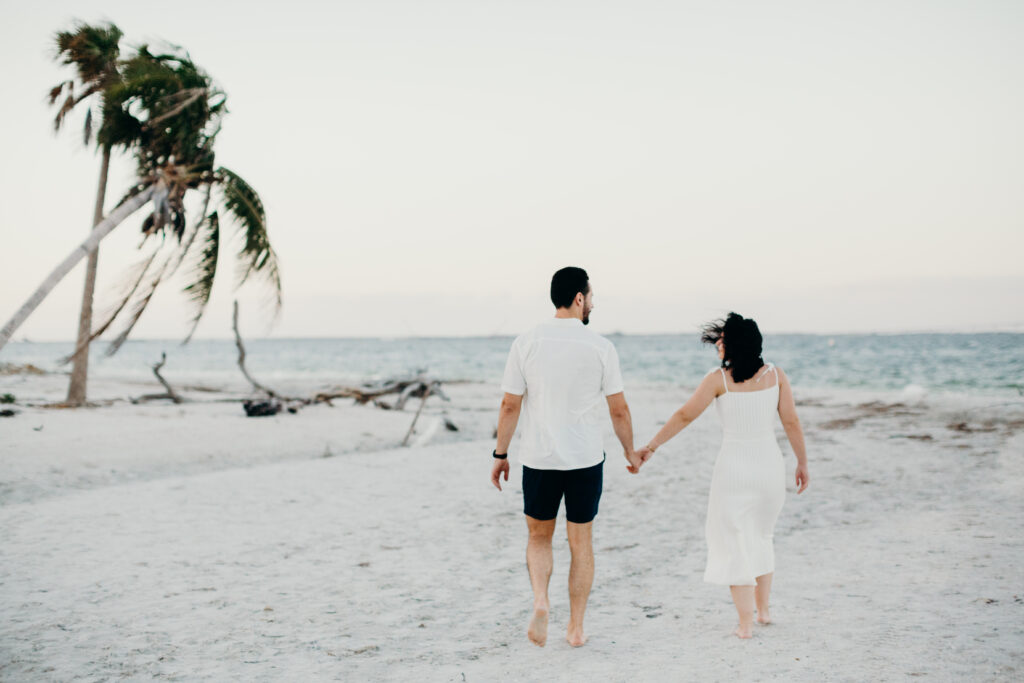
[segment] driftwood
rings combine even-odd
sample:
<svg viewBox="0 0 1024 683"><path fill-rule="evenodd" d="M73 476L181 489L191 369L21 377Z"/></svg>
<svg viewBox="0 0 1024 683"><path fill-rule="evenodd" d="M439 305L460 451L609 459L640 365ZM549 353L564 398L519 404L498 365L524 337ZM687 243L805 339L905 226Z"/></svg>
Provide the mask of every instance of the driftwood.
<svg viewBox="0 0 1024 683"><path fill-rule="evenodd" d="M275 415L283 409L283 402L288 402L287 411L293 414L302 406L323 402L332 407L332 400L342 398L353 398L356 404L362 405L372 402L375 406L387 410L402 410L409 399L417 397L422 399L420 405L403 442L403 446L407 444L413 432L417 421L428 398L433 394L445 401L451 400L442 390L440 380L426 377L423 370L411 377L364 384L358 387L347 386L335 387L327 391L317 393L311 398L286 397L256 381L249 373L245 365L246 352L238 327L238 303L236 299L233 309L233 327L236 345L239 351L238 364L243 375L256 390L267 395L267 401L246 400L243 405L248 417ZM444 426L450 431L458 431L458 427L444 415ZM393 404L381 399L392 394L398 395Z"/></svg>
<svg viewBox="0 0 1024 683"><path fill-rule="evenodd" d="M423 392L422 400L418 409L403 441L402 446L407 446L410 438L413 433L416 423L434 387L434 383L430 383ZM406 392L403 391L402 397L406 397Z"/></svg>
<svg viewBox="0 0 1024 683"><path fill-rule="evenodd" d="M353 398L356 404L372 403L381 409L402 411L410 398L421 398L418 409L402 443L403 446L407 446L429 396L437 396L446 402L451 400L443 391L441 381L426 376L421 372L415 376L407 378L386 380L382 382L365 384L359 387L336 387L328 391L317 394L310 402L314 403L321 402L332 405L331 400L339 398ZM443 420L445 428L450 431L460 430L445 414ZM393 394L398 394L393 402L386 401L381 398Z"/></svg>
<svg viewBox="0 0 1024 683"><path fill-rule="evenodd" d="M150 400L168 399L177 404L183 403L185 399L175 392L169 383L160 375L160 370L166 362L166 353L162 352L160 361L152 366L153 372L157 379L165 389L165 393L159 394L147 394L131 400L132 404Z"/></svg>
<svg viewBox="0 0 1024 683"><path fill-rule="evenodd" d="M233 309L233 328L235 336L235 341L239 352L238 363L240 370L245 377L254 388L265 393L272 398L281 398L277 393L255 381L245 367L245 360L246 354L242 339L238 329L238 303L235 299Z"/></svg>
<svg viewBox="0 0 1024 683"><path fill-rule="evenodd" d="M325 392L320 392L307 402L314 403L322 402L332 405L331 400L341 398L351 398L360 405L372 402L378 407L387 410L403 410L408 399L417 397L422 398L430 387L430 393L437 395L446 401L451 400L442 392L440 380L429 378L421 373L413 377L386 380L381 382L364 384L358 387L346 386L335 387ZM380 399L391 394L399 394L393 404Z"/></svg>

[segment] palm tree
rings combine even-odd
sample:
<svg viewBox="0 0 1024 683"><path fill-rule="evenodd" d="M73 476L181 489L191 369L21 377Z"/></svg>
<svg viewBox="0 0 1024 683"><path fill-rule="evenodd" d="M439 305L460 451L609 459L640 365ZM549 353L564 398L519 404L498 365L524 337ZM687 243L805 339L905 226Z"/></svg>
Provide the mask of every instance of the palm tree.
<svg viewBox="0 0 1024 683"><path fill-rule="evenodd" d="M83 143L88 146L93 140L93 110L98 108L100 119L96 138L102 157L93 221L93 227L102 220L108 174L112 148L117 145L127 148L131 146L136 129L130 117L125 117L117 107L112 107L106 95L120 80L119 65L121 30L112 24L96 26L79 23L74 30L58 32L55 37L57 61L76 69L77 79L63 81L49 91L50 105L59 105L54 122L55 130L59 131L70 113L80 107L85 107ZM88 339L91 331L93 302L98 260L98 248L89 252L80 313L76 348L66 402L72 406L85 403L89 356Z"/></svg>
<svg viewBox="0 0 1024 683"><path fill-rule="evenodd" d="M143 246L150 245L150 253L129 270L122 295L98 328L86 339L86 344L105 332L117 319L126 318L126 324L107 349L110 355L125 341L161 283L166 281L188 257L193 267L185 291L193 305L194 314L185 342L191 338L207 306L220 259L222 213L232 219L241 233L236 288L255 276L269 286L276 314L281 307L281 285L277 259L268 239L265 210L258 193L231 169L215 165L214 145L226 107L224 93L180 50L154 55L145 45L121 67L122 79L108 92L108 101L136 121L136 153L138 181L110 215L96 226L89 238L61 263L0 332L0 349L45 296L92 247L134 212L152 200L152 210L142 224ZM198 218L188 222L184 203L189 190L200 190L202 205ZM190 255L195 243L203 245L197 254Z"/></svg>

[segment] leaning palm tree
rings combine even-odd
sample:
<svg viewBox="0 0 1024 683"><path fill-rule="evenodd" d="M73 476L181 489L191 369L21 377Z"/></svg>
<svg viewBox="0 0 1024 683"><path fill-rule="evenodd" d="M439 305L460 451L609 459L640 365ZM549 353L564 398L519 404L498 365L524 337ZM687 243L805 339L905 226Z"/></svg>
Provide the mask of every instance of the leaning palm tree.
<svg viewBox="0 0 1024 683"><path fill-rule="evenodd" d="M241 236L235 288L256 277L268 285L276 314L281 308L281 287L277 258L269 242L264 205L255 190L231 169L215 165L214 145L225 110L225 94L180 50L155 55L145 46L122 65L122 81L108 93L113 104L139 122L136 150L138 181L106 219L97 224L89 238L61 263L0 332L0 349L39 303L81 258L130 215L150 202L153 208L142 223L143 241L139 248L149 248L149 253L129 271L120 296L86 343L104 333L117 319L125 322L107 350L114 354L130 334L160 284L167 281L186 260L192 265L188 285L184 288L193 305L193 316L185 341L189 341L206 308L220 261L222 213L234 221ZM185 200L191 189L201 194L201 209L194 220L188 221Z"/></svg>
<svg viewBox="0 0 1024 683"><path fill-rule="evenodd" d="M72 111L85 108L83 143L88 146L95 139L102 154L101 166L92 226L102 221L111 152L114 146L131 147L137 130L134 118L126 115L109 101L107 94L121 79L119 65L121 30L112 24L96 26L80 23L71 31L60 31L55 35L56 51L55 58L63 64L75 68L77 78L63 81L51 89L49 95L50 104L58 106L54 122L55 130L59 131ZM89 356L88 339L91 331L93 302L98 260L98 248L89 252L78 327L77 350L72 356L73 364L66 402L72 406L85 403ZM93 136L94 109L99 115L97 134Z"/></svg>

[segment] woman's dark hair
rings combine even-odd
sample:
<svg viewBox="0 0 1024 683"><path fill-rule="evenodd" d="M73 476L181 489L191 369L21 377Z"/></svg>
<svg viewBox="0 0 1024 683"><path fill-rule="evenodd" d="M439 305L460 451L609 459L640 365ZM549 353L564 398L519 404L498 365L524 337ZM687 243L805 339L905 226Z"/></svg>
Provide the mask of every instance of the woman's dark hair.
<svg viewBox="0 0 1024 683"><path fill-rule="evenodd" d="M723 339L724 349L724 356L721 367L731 369L733 381L739 383L751 378L765 364L761 358L763 338L754 319L745 318L731 311L724 320L714 321L703 326L701 341L708 344L716 344L719 339Z"/></svg>
<svg viewBox="0 0 1024 683"><path fill-rule="evenodd" d="M576 267L568 267L558 270L552 277L550 294L552 302L556 308L570 308L578 292L586 296L590 289L588 275L584 269Z"/></svg>

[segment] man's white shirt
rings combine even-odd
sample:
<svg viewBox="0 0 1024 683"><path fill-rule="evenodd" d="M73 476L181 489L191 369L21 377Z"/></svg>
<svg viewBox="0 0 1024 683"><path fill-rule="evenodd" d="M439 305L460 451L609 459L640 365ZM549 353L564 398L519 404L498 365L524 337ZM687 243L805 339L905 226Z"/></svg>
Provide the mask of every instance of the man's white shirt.
<svg viewBox="0 0 1024 683"><path fill-rule="evenodd" d="M603 460L603 425L608 406L605 397L624 391L617 352L610 341L588 329L577 318L552 318L516 338L509 353L502 384L503 392L524 396L520 422L521 438L514 453L521 463L535 469L558 470L580 469L598 464Z"/></svg>

